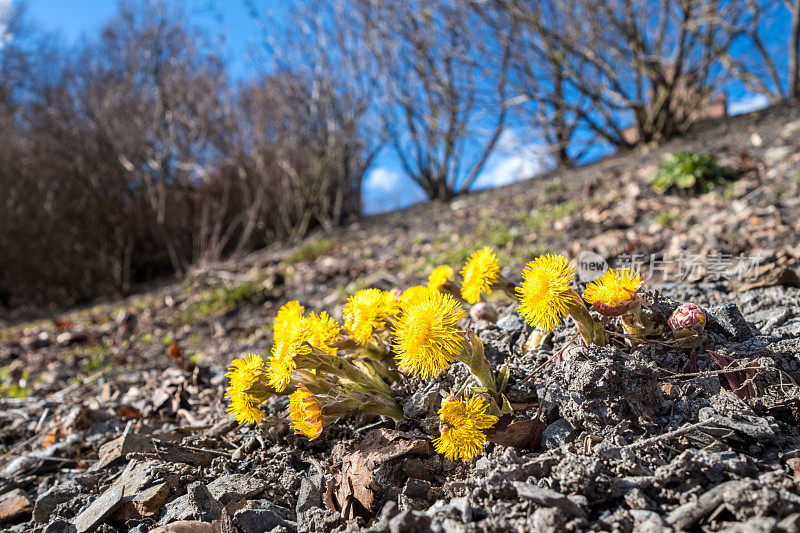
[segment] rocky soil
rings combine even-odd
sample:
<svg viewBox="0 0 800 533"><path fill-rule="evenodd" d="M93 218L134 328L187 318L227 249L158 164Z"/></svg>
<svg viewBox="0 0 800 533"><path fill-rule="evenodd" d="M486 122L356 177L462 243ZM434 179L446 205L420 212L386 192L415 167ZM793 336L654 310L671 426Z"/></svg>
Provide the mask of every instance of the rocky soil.
<svg viewBox="0 0 800 533"><path fill-rule="evenodd" d="M359 222L328 235L315 236L294 246L258 252L238 263L200 267L185 279L132 297L21 324L9 313L0 336L0 529L11 531L242 531L587 531L800 531L800 283L796 272L800 251L800 108L784 106L706 126L651 153L620 155L591 166L461 198L449 204L428 204ZM456 268L471 251L484 244L497 249L505 275L518 281L523 262L544 251L558 251L574 259L581 250L592 250L614 265L637 253L669 260L649 276L647 298L662 323L678 302L691 301L707 308L710 320L701 346L680 347L664 337L631 349L620 340L603 349L578 347L572 325L561 326L540 350L524 348L529 329L502 294L491 299L501 313L498 322L471 321L494 364L511 366L507 395L522 418L542 420L541 448L526 452L489 443L484 454L467 463L453 463L433 453L430 441L439 434L436 413L442 392L463 382L467 371L456 363L442 381L407 380L394 387L407 419L396 422L366 415L341 421L313 442L291 434L284 397L266 403L267 421L258 427L236 425L224 411L225 367L240 353L269 350L271 319L284 300L298 299L310 309L340 312L346 295L362 287L407 287L422 280L433 265L446 262ZM654 195L644 181L663 153L687 149L716 153L743 176L732 185L702 196ZM734 276L712 269L708 257L760 257L758 275ZM699 266L687 271L680 254L702 257Z"/></svg>

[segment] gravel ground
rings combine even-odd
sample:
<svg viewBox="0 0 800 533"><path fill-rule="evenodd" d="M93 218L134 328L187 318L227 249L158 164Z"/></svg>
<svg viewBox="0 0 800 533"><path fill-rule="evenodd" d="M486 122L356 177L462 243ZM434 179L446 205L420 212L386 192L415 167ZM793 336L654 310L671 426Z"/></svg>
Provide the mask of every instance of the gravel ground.
<svg viewBox="0 0 800 533"><path fill-rule="evenodd" d="M199 268L185 279L121 300L55 314L38 321L17 324L21 312L6 313L0 343L0 529L10 531L192 531L249 532L264 531L800 531L800 388L800 284L796 272L800 250L799 109L791 107L768 110L697 131L654 153L622 155L585 168L466 197L449 204L428 204L381 217L374 217L292 247L259 252L238 263ZM286 416L287 398L276 398L266 403L267 418L260 426L237 426L224 411L225 370L231 359L249 351L267 352L270 342L270 323L281 303L297 298L311 309L340 313L345 296L364 286L405 287L418 283L436 263L458 265L469 252L487 243L496 249L508 276L534 255L551 249L575 258L579 250L592 250L613 264L629 253L761 255L761 275L752 281L718 280L705 268L690 282L651 278L646 298L662 326L677 303L689 301L707 308L710 319L701 345L679 347L665 333L633 349L620 340L604 348L580 348L572 325L560 327L540 350L525 349L529 329L506 298L493 298L500 320L470 322L495 367L507 362L511 370L507 394L520 419L541 420L541 447L527 451L491 444L472 461L454 463L433 452L430 441L438 435L437 411L442 393L459 386L468 376L462 364L453 365L442 381L407 379L394 387L407 419L397 422L363 414L338 422L314 442L292 434ZM655 196L642 181L664 150L710 150L745 173L735 185L699 197ZM746 396L731 391L736 379L747 380ZM724 372L716 359L734 362ZM346 474L360 464L357 477Z"/></svg>

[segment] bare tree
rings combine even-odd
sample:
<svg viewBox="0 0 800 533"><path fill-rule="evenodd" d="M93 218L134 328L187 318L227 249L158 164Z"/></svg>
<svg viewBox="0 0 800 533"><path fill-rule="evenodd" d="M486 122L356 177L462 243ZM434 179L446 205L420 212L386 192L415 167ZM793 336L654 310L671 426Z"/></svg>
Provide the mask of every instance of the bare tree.
<svg viewBox="0 0 800 533"><path fill-rule="evenodd" d="M779 1L761 0L748 0L747 5L751 20L749 25L740 32L742 37L749 45L746 53L733 54L729 52L724 55L725 66L752 92L764 95L773 103L789 98L800 98L800 0L783 0ZM764 34L768 34L775 25L789 20L789 32L786 43L768 42ZM788 66L785 71L779 66L778 57L785 48ZM788 73L785 77L780 72Z"/></svg>
<svg viewBox="0 0 800 533"><path fill-rule="evenodd" d="M215 140L219 137L222 111L220 96L227 82L220 61L204 52L202 35L186 25L183 12L167 7L166 3L150 2L142 10L132 11L121 5L121 13L104 29L100 43L87 51L81 64L86 65L84 94L86 118L103 138L134 186L141 189L153 218L153 236L165 249L172 268L178 272L184 271L193 259L191 238L187 241L182 218L191 216L185 203L195 185L202 182L206 170L219 155Z"/></svg>
<svg viewBox="0 0 800 533"><path fill-rule="evenodd" d="M722 64L733 43L750 21L744 0L607 0L600 2L589 0L535 2L523 0L497 0L495 4L510 14L521 30L531 35L526 40L540 59L532 66L523 65L521 70L530 87L531 99L537 105L547 105L558 131L554 141L562 145L579 126L594 133L596 138L620 147L661 140L683 132L700 116L714 94L721 89L729 76ZM632 122L635 129L635 135L629 135L625 127ZM537 81L545 72L546 84Z"/></svg>
<svg viewBox="0 0 800 533"><path fill-rule="evenodd" d="M380 98L380 114L387 140L408 175L419 184L430 198L447 199L468 189L476 179L495 148L505 127L509 112L507 98L510 56L509 39L495 40L484 20L465 2L438 0L425 2L398 0L362 0L352 3L360 17L358 24L366 39L365 45L371 59L368 67Z"/></svg>
<svg viewBox="0 0 800 533"><path fill-rule="evenodd" d="M246 148L251 169L262 176L263 182L281 192L281 199L269 212L276 220L266 228L275 232L274 239L303 235L312 226L319 225L328 230L346 218L360 213L360 184L380 145L380 137L367 119L373 100L373 89L364 73L363 50L357 33L352 31L352 18L346 2L333 0L325 2L294 2L288 12L274 13L262 8L254 1L247 2L252 15L263 31L264 64L270 73L244 88L241 100L244 120L240 122L248 129Z"/></svg>

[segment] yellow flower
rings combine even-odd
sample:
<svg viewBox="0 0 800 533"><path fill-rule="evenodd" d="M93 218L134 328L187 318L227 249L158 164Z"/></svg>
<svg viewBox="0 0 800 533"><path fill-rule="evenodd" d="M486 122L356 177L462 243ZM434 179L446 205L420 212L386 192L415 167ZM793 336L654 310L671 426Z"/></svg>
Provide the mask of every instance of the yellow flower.
<svg viewBox="0 0 800 533"><path fill-rule="evenodd" d="M469 304L474 304L480 302L480 293L484 292L491 295L491 286L498 280L499 268L498 259L490 247L484 247L471 255L460 273L463 279L462 288L462 296Z"/></svg>
<svg viewBox="0 0 800 533"><path fill-rule="evenodd" d="M273 342L279 342L283 335L291 331L298 322L302 321L305 310L303 306L297 301L290 301L283 305L279 310L274 321L273 330Z"/></svg>
<svg viewBox="0 0 800 533"><path fill-rule="evenodd" d="M432 270L428 278L428 288L432 290L437 290L454 276L454 271L449 265L440 265Z"/></svg>
<svg viewBox="0 0 800 533"><path fill-rule="evenodd" d="M425 299L430 294L431 290L427 287L419 285L417 286L413 286L405 290L400 297L400 302L402 306L408 306L419 302Z"/></svg>
<svg viewBox="0 0 800 533"><path fill-rule="evenodd" d="M255 423L261 420L265 414L257 407L262 401L246 391L259 380L264 371L263 359L259 355L249 354L234 360L227 375L230 380L230 384L226 392L226 396L229 400L228 412L234 415L236 421L242 423Z"/></svg>
<svg viewBox="0 0 800 533"><path fill-rule="evenodd" d="M388 291L382 291L383 297L383 312L385 317L397 315L401 308L401 303L400 299L401 294L399 289L393 289Z"/></svg>
<svg viewBox="0 0 800 533"><path fill-rule="evenodd" d="M308 390L303 384L297 390L290 395L289 411L289 418L293 427L298 434L304 435L310 439L316 439L321 434L323 427L323 421L321 405L315 395Z"/></svg>
<svg viewBox="0 0 800 533"><path fill-rule="evenodd" d="M575 303L576 297L570 286L571 282L574 278L575 267L564 256L547 254L530 261L524 268L522 285L515 290L520 301L519 312L533 326L548 331L552 330L567 315L569 306Z"/></svg>
<svg viewBox="0 0 800 533"><path fill-rule="evenodd" d="M266 374L270 385L278 392L282 392L286 388L297 365L294 357L300 355L306 355L311 353L311 348L308 344L311 334L308 325L303 321L298 321L291 330L287 330L280 340L273 344L272 354Z"/></svg>
<svg viewBox="0 0 800 533"><path fill-rule="evenodd" d="M641 274L629 268L617 269L609 269L599 278L588 285L584 292L583 298L589 303L601 314L607 316L618 316L627 312L634 300L636 292L642 284Z"/></svg>
<svg viewBox="0 0 800 533"><path fill-rule="evenodd" d="M339 335L340 325L324 311L318 315L312 312L305 320L310 332L310 344L316 348L330 355L336 355L338 349L333 345Z"/></svg>
<svg viewBox="0 0 800 533"><path fill-rule="evenodd" d="M468 400L463 400L452 396L443 400L439 412L441 435L433 441L436 451L452 461L459 460L470 460L483 449L486 440L486 436L483 430L490 428L497 422L497 417L484 413L488 406L482 397L474 396Z"/></svg>
<svg viewBox="0 0 800 533"><path fill-rule="evenodd" d="M467 315L452 296L432 290L425 299L417 303L405 307L394 328L394 348L399 365L412 373L425 378L435 376L449 367L456 357L463 349L464 335L457 325L459 321Z"/></svg>
<svg viewBox="0 0 800 533"><path fill-rule="evenodd" d="M387 316L387 306L389 299L383 291L373 288L358 291L349 298L343 310L344 324L345 328L352 338L362 344L366 344L371 338L374 330L384 329Z"/></svg>

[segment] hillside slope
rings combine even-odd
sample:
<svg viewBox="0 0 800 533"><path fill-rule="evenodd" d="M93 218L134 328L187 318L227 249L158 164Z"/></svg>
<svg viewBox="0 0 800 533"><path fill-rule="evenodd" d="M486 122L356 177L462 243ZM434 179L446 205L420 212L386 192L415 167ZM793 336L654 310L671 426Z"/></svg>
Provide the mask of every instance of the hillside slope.
<svg viewBox="0 0 800 533"><path fill-rule="evenodd" d="M344 525L334 512L295 507L315 473L329 475L364 434L360 426L375 420L350 421L311 443L291 436L284 420L285 399L269 403L270 422L259 429L234 427L224 409L225 368L240 353L269 351L272 321L281 304L298 299L309 310L326 310L338 319L347 296L364 287L403 288L423 282L434 265L448 264L458 270L467 256L481 246L491 246L499 255L502 273L518 283L524 263L543 252L560 252L573 259L582 251L592 251L613 264L637 257L650 287L678 300L690 299L701 305L737 304L737 311L723 310L709 346L741 356L766 358L789 379L800 378L800 291L794 270L800 257L800 107L787 105L700 126L652 152L621 154L582 168L553 172L529 181L461 197L450 203L428 203L390 214L366 218L328 234L313 235L297 245L257 252L237 263L199 267L183 280L126 299L62 313L53 319L7 325L0 332L0 504L11 493L21 502L19 514L0 517L0 526L19 531L80 518L108 523L104 531L220 516L220 507L243 497L264 516L264 498L291 511L276 523L290 529L331 531ZM693 400L664 396L658 405L625 404L626 380L655 390L686 370L685 354L647 349L576 352L573 363L551 364L575 332L569 325L557 331L547 351L524 351L524 325L507 329L480 320L472 326L512 369L511 385L518 403L536 412L551 381L569 385L550 391L559 407L546 413L549 428L566 420L575 431L556 433L543 456L491 447L487 461L458 465L428 457L417 466L428 472L423 496L402 485L384 495L405 510L428 510L403 519L443 523L442 505L473 506L452 518L461 530L473 519L485 530L550 526L578 530L651 519L636 512L654 511L671 525L667 516L688 501L682 491L703 492L729 480L753 479L747 491L772 490L785 465L775 458L800 442L790 414L755 402L748 404L726 391L712 357L700 351L697 360L705 385L691 389ZM684 150L713 153L742 175L739 180L701 196L656 195L645 182L664 153ZM706 444L681 440L657 450L635 445L636 455L605 454L591 442L623 446L698 423L701 408L741 412L750 425L728 430L750 432L744 441L717 434ZM149 485L125 486L138 497L168 479L157 498L108 503L116 476L124 466L148 469ZM717 520L781 519L800 510L800 496L781 479L779 487L793 498L782 512L729 512ZM732 264L757 257L759 272L729 279L712 266L724 258ZM396 389L403 402L411 402L421 390L438 399L430 382L415 381ZM603 426L579 402L578 395L596 407L599 393L610 395ZM394 427L422 438L432 438L424 419L412 417ZM507 325L518 316L504 295L491 295ZM739 308L750 325L746 340L723 317L736 318ZM187 485L195 500L210 490L214 501L206 511L188 504ZM778 404L800 397L795 384L767 397ZM157 437L165 448L136 447L130 435ZM525 479L543 478L559 496L541 495ZM530 523L531 501L543 509L560 508L565 519L543 513ZM493 485L516 469L526 474L514 487ZM590 388L612 375L622 380L621 389ZM243 509L230 508L240 530L245 531ZM772 440L780 448L746 447L753 441ZM125 433L121 449L99 447ZM746 505L745 485L729 498ZM542 384L527 380L546 366ZM687 487L681 477L698 477L696 487ZM218 478L246 488L224 488ZM651 253L659 262L651 273ZM389 532L390 511L382 523ZM455 387L458 372L447 377Z"/></svg>

